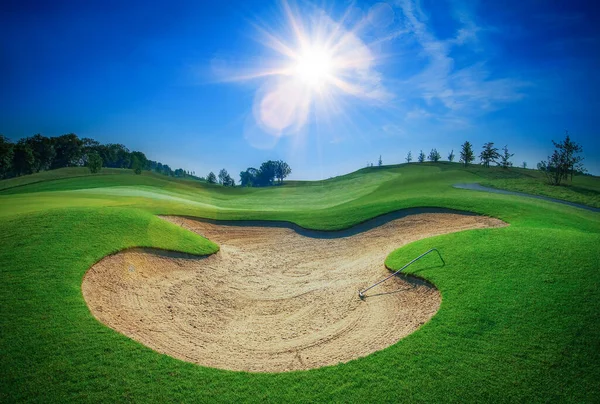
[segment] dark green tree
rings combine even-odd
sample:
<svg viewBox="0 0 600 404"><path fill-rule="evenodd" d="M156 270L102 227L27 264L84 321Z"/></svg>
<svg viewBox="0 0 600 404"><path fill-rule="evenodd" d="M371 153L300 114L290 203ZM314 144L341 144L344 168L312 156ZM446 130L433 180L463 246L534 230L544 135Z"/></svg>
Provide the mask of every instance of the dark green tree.
<svg viewBox="0 0 600 404"><path fill-rule="evenodd" d="M582 161L585 159L577 154L584 152L581 146L571 140L568 131L566 131L566 136L564 142L557 143L553 141L554 146L558 149L563 161L562 171L565 179L567 179L567 175L570 174L571 183L575 172L585 172Z"/></svg>
<svg viewBox="0 0 600 404"><path fill-rule="evenodd" d="M291 174L292 170L291 169L287 163L281 160L275 162L275 176L278 180L280 185L281 184L282 184L284 179L290 174Z"/></svg>
<svg viewBox="0 0 600 404"><path fill-rule="evenodd" d="M141 174L141 171L149 168L149 161L143 152L138 151L134 151L130 153L131 167L137 174Z"/></svg>
<svg viewBox="0 0 600 404"><path fill-rule="evenodd" d="M276 176L276 162L271 160L264 162L260 166L256 181L256 185L261 186L272 186Z"/></svg>
<svg viewBox="0 0 600 404"><path fill-rule="evenodd" d="M86 153L87 159L87 166L89 169L91 173L97 173L101 171L102 165L103 164L102 159L98 153L94 151L93 151Z"/></svg>
<svg viewBox="0 0 600 404"><path fill-rule="evenodd" d="M25 143L27 143L33 152L35 162L34 163L33 171L38 172L49 169L56 155L54 148L52 139L38 134L24 139Z"/></svg>
<svg viewBox="0 0 600 404"><path fill-rule="evenodd" d="M504 153L500 154L500 160L498 164L498 166L499 164L502 168L507 169L513 165L513 163L509 161L511 157L514 156L514 152L513 154L509 153L507 146L506 144L502 150L503 152Z"/></svg>
<svg viewBox="0 0 600 404"><path fill-rule="evenodd" d="M454 155L453 150L451 150L450 154L448 156L448 160L449 162L453 162L455 158L455 153Z"/></svg>
<svg viewBox="0 0 600 404"><path fill-rule="evenodd" d="M207 180L208 183L215 184L217 182L217 178L215 174L211 171L208 175L206 180Z"/></svg>
<svg viewBox="0 0 600 404"><path fill-rule="evenodd" d="M489 167L491 162L496 162L500 157L497 147L496 149L493 142L488 142L483 145L483 149L480 155L481 164L485 167Z"/></svg>
<svg viewBox="0 0 600 404"><path fill-rule="evenodd" d="M412 155L411 151L409 151L405 159L407 163L410 163L412 160Z"/></svg>
<svg viewBox="0 0 600 404"><path fill-rule="evenodd" d="M134 155L131 159L131 168L134 172L136 175L140 175L142 171L143 165L142 161L138 158L140 157Z"/></svg>
<svg viewBox="0 0 600 404"><path fill-rule="evenodd" d="M12 170L14 151L14 144L6 137L0 134L0 179L8 177Z"/></svg>
<svg viewBox="0 0 600 404"><path fill-rule="evenodd" d="M437 162L441 159L441 155L435 148L431 150L429 156L428 155L428 160L433 162Z"/></svg>
<svg viewBox="0 0 600 404"><path fill-rule="evenodd" d="M56 154L50 168L72 167L79 164L82 156L82 152L83 142L74 134L72 133L52 138L52 143Z"/></svg>
<svg viewBox="0 0 600 404"><path fill-rule="evenodd" d="M221 169L218 175L219 184L226 186L229 186L231 177L230 176L226 169L222 168L224 169Z"/></svg>
<svg viewBox="0 0 600 404"><path fill-rule="evenodd" d="M14 146L14 150L12 167L15 175L19 176L33 173L35 165L35 158L33 152L31 148L23 138Z"/></svg>
<svg viewBox="0 0 600 404"><path fill-rule="evenodd" d="M382 160L382 158L380 154L378 161L378 167L381 167L383 165Z"/></svg>
<svg viewBox="0 0 600 404"><path fill-rule="evenodd" d="M424 162L426 157L422 150L421 150L418 156L417 162L418 161L419 163L423 163Z"/></svg>
<svg viewBox="0 0 600 404"><path fill-rule="evenodd" d="M570 177L572 182L573 173L578 172L584 173L585 169L582 162L584 157L577 155L583 151L581 146L571 140L567 130L565 140L559 143L552 141L555 147L553 154L548 157L548 161L541 161L538 165L538 169L544 172L548 180L551 185L560 185L563 179L566 180Z"/></svg>
<svg viewBox="0 0 600 404"><path fill-rule="evenodd" d="M89 138L81 138L82 146L82 156L80 161L80 165L88 166L88 161L90 153L95 152L100 156L99 149L100 151L101 146L99 142L93 139Z"/></svg>
<svg viewBox="0 0 600 404"><path fill-rule="evenodd" d="M473 162L475 158L471 143L467 140L461 147L460 158L460 162L464 164L465 166L466 167Z"/></svg>
<svg viewBox="0 0 600 404"><path fill-rule="evenodd" d="M251 187L255 185L256 179L258 174L258 170L252 167L250 167L245 171L240 172L240 182L241 186L247 187Z"/></svg>

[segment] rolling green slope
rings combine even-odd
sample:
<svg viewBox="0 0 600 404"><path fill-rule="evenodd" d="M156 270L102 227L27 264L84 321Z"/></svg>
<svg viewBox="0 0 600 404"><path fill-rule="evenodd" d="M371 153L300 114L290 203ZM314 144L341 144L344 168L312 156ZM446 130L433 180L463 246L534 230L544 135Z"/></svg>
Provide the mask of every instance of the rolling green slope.
<svg viewBox="0 0 600 404"><path fill-rule="evenodd" d="M0 183L0 401L229 401L366 401L370 402L459 401L527 402L544 401L593 402L600 392L600 214L541 200L457 189L451 185L459 182L530 181L524 173L462 168L456 164L412 164L363 170L327 181L294 183L265 189L224 188L192 181L174 181L158 175L136 176L122 169L90 176L74 168ZM186 363L155 352L99 323L92 317L81 295L81 280L89 267L106 255L133 246L147 246L199 254L214 253L218 247L210 241L157 218L155 214L175 214L222 219L254 219L287 220L308 228L341 229L378 215L403 208L423 206L453 208L497 217L511 224L505 228L467 231L418 241L392 252L385 264L396 269L429 247L439 248L448 264L443 267L427 257L409 270L437 285L443 298L439 313L419 330L385 350L345 364L307 371L276 374L254 374L217 370ZM593 206L598 178L587 178L579 185L592 193L581 199Z"/></svg>

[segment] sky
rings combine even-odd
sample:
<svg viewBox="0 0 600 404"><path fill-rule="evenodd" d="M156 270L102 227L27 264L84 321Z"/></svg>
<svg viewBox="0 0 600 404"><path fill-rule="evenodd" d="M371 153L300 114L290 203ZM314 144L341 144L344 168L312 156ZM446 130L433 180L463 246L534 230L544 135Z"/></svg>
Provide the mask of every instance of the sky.
<svg viewBox="0 0 600 404"><path fill-rule="evenodd" d="M466 0L329 1L195 1L185 2L109 1L8 1L0 4L0 133L14 140L38 133L51 137L70 132L106 143L121 143L155 160L203 175L225 168L239 182L238 172L267 160L285 160L292 167L291 179L323 179L351 172L382 159L384 164L401 164L410 150L413 156L436 148L445 160L451 149L457 155L463 141L471 141L478 155L484 142L494 142L497 147L508 146L516 166L526 162L531 169L553 152L552 140L562 141L566 130L583 148L584 163L589 172L600 176L600 10L590 1L507 0L503 2Z"/></svg>

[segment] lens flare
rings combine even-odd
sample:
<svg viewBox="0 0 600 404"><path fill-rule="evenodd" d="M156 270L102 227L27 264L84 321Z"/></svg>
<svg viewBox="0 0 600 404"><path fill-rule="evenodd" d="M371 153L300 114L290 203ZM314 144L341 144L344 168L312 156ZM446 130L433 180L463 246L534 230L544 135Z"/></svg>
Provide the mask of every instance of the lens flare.
<svg viewBox="0 0 600 404"><path fill-rule="evenodd" d="M318 47L311 46L300 53L298 60L294 68L294 75L313 90L321 90L326 84L331 83L331 79L334 74L334 67L332 55L329 51Z"/></svg>
<svg viewBox="0 0 600 404"><path fill-rule="evenodd" d="M382 74L375 69L379 60L369 45L361 39L361 32L372 25L368 16L350 24L355 15L350 7L339 20L335 20L326 12L313 6L300 12L287 2L282 1L282 12L284 25L278 30L256 24L258 35L257 39L273 57L260 59L260 65L243 70L221 71L222 79L228 81L262 80L263 84L256 94L253 114L257 127L274 136L296 133L308 123L312 111L329 119L332 115L344 113L342 98L346 97L383 104L392 97L383 84Z"/></svg>

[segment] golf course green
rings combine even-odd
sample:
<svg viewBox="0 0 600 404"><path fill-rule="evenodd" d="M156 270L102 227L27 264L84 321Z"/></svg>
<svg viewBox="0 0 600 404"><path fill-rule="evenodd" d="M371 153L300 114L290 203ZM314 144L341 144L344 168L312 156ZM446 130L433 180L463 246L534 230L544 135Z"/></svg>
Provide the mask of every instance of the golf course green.
<svg viewBox="0 0 600 404"><path fill-rule="evenodd" d="M0 402L25 401L250 402L419 402L475 401L480 402L595 402L600 394L600 214L544 200L453 188L456 183L473 183L556 198L600 208L600 178L576 175L571 186L548 187L535 170L471 167L467 169L456 163L414 163L365 169L321 182L288 181L281 186L262 188L223 187L193 180L176 179L146 172L136 176L131 170L107 169L92 175L87 168L66 168L0 181ZM433 283L442 296L439 311L418 330L385 349L346 363L309 370L278 373L247 373L203 367L160 354L102 324L91 313L82 295L82 279L89 268L106 256L133 247L149 247L206 256L219 250L215 243L158 217L162 215L186 216L220 220L258 220L287 221L311 230L341 230L390 212L421 207L454 209L494 217L509 224L505 227L463 231L416 241L392 252L384 262L389 269L397 269L430 248L438 248L446 263L443 267L432 253L405 271Z"/></svg>

